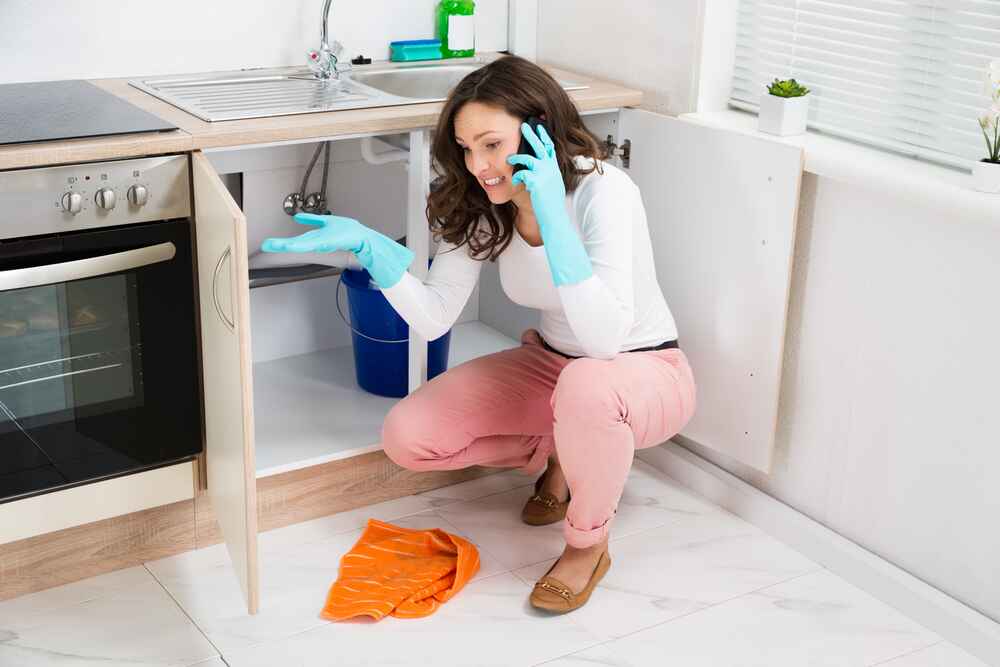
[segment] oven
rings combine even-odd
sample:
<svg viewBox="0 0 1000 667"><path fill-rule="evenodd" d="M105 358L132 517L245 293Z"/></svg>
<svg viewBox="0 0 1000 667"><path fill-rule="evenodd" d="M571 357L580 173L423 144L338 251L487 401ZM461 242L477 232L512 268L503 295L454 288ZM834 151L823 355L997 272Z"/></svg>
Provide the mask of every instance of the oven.
<svg viewBox="0 0 1000 667"><path fill-rule="evenodd" d="M202 426L188 156L169 156L0 172L0 503L193 459L202 449Z"/></svg>

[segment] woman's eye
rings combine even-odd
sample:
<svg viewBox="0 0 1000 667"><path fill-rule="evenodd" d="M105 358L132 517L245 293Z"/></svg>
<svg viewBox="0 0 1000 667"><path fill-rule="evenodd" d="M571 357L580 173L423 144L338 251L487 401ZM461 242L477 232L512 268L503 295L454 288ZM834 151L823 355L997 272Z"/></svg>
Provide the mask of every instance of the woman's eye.
<svg viewBox="0 0 1000 667"><path fill-rule="evenodd" d="M500 144L500 142L495 142L493 143L489 144L486 146L492 150L499 146Z"/></svg>

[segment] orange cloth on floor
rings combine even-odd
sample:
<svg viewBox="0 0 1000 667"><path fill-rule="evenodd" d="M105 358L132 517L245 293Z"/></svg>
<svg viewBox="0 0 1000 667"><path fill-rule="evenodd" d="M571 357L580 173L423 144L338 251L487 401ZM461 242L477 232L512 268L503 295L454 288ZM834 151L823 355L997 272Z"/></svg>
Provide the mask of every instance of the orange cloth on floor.
<svg viewBox="0 0 1000 667"><path fill-rule="evenodd" d="M467 540L439 529L420 530L404 528L370 518L366 529L354 546L341 558L338 580L331 586L321 617L334 621L343 620L360 615L367 615L377 620L389 614L403 619L431 615L440 605L453 597L479 570L480 562L477 548Z"/></svg>

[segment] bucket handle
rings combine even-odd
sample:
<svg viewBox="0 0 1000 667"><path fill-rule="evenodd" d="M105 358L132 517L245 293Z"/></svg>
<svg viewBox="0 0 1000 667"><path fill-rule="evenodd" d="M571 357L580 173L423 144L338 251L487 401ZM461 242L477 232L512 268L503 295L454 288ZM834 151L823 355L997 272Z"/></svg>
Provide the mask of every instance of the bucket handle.
<svg viewBox="0 0 1000 667"><path fill-rule="evenodd" d="M354 334L374 342L385 343L405 343L409 342L409 338L398 340L387 340L370 337L355 329L352 325L346 318L342 310L340 301L341 285L343 278L343 272L338 277L338 282L336 290L336 297L335 299L337 311L343 321Z"/></svg>

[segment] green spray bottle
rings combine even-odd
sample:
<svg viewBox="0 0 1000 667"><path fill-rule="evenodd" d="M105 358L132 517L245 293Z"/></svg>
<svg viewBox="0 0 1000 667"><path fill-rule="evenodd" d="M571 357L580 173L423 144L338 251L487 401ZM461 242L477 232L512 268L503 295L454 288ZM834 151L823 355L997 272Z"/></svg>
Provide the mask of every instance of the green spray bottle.
<svg viewBox="0 0 1000 667"><path fill-rule="evenodd" d="M442 43L441 51L443 58L451 58L470 57L475 55L474 0L442 0L438 6L438 35Z"/></svg>

